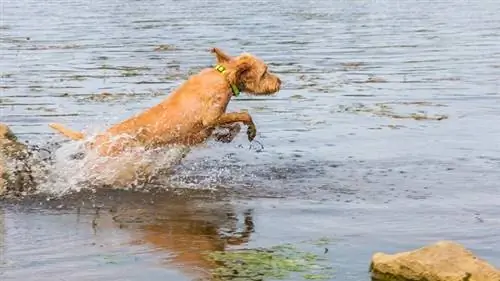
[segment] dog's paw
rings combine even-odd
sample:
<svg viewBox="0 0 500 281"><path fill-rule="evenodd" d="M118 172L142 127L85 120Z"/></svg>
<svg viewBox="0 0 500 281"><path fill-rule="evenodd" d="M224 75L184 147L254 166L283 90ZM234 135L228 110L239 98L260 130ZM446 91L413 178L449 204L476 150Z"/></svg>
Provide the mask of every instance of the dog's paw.
<svg viewBox="0 0 500 281"><path fill-rule="evenodd" d="M247 131L247 136L249 141L252 142L256 136L257 132L256 127L254 124L252 124L248 126Z"/></svg>

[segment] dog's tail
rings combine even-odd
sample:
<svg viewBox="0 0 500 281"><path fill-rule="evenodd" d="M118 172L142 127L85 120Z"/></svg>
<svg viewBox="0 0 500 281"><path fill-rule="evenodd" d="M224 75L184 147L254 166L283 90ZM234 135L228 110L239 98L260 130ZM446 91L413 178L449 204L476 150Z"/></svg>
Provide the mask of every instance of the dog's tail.
<svg viewBox="0 0 500 281"><path fill-rule="evenodd" d="M56 123L52 123L48 126L55 130L67 137L73 140L82 140L85 136L83 133L71 130L67 128L60 124Z"/></svg>

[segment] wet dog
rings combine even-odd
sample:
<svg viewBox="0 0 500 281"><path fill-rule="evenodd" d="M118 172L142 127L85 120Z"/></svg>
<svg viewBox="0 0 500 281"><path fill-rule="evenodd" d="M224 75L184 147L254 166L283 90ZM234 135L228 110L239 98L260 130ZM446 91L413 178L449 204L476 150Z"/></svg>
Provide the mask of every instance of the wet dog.
<svg viewBox="0 0 500 281"><path fill-rule="evenodd" d="M244 53L234 58L216 47L210 50L216 57L217 65L212 68L206 68L192 76L160 103L132 117L112 126L102 133L90 138L83 133L71 130L58 123L49 124L49 126L65 136L73 140L84 140L85 150L95 152L93 159L110 156L116 159L109 160L110 165L118 167L124 162L115 156L123 156L124 152L132 152L134 159L141 156L142 152L165 148L183 147L184 151L177 162L184 158L190 148L204 143L210 138L220 142L230 143L241 130L240 123L247 125L247 136L249 141L253 141L257 132L256 127L250 115L246 112L234 112L226 113L227 106L233 96L237 96L242 92L255 95L270 95L280 91L281 81L276 75L271 73L263 60L249 53ZM99 170L108 164L101 162ZM125 161L133 161L128 154Z"/></svg>
<svg viewBox="0 0 500 281"><path fill-rule="evenodd" d="M256 95L268 95L278 92L281 86L281 80L275 75L270 72L266 64L259 58L249 53L245 53L233 58L216 47L210 51L216 56L217 63L216 67L204 69L199 73L192 76L163 101L141 113L111 127L91 140L86 140L87 147L96 151L102 156L115 156L130 148L141 147L148 149L175 145L179 145L191 147L203 143L208 139L213 136L216 141L231 142L240 130L240 122L248 127L247 132L248 140L252 141L256 135L256 127L250 115L246 112L236 112L226 113L227 106L232 96L236 96L241 92ZM87 137L82 133L71 130L58 123L49 124L49 126L69 138L75 140L82 140ZM229 133L214 133L217 128L229 129Z"/></svg>

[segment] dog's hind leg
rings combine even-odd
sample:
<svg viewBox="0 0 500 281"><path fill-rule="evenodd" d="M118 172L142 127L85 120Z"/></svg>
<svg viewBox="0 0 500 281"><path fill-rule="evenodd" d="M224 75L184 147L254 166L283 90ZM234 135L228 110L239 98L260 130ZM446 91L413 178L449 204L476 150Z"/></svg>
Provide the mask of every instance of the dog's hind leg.
<svg viewBox="0 0 500 281"><path fill-rule="evenodd" d="M83 133L71 130L67 128L60 124L56 123L52 123L48 126L65 136L73 140L80 140L84 138L85 136Z"/></svg>

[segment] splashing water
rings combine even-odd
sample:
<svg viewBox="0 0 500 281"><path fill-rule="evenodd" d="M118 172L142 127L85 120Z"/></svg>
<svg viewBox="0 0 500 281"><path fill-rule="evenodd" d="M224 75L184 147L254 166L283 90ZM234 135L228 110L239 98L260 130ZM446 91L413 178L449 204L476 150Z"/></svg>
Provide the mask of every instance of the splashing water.
<svg viewBox="0 0 500 281"><path fill-rule="evenodd" d="M16 186L11 189L15 194L22 195L38 194L50 197L58 197L85 190L94 191L98 189L111 189L132 190L146 192L157 190L181 189L216 190L221 187L240 183L244 180L248 182L248 173L244 173L245 167L234 157L236 153L228 153L224 148L221 152L227 155L213 157L213 149L198 152L194 154L191 147L183 146L174 146L149 149L138 147L122 152L118 156L108 157L99 156L96 152L86 148L86 143L97 135L97 132L87 132L86 140L48 143L41 145L28 144L27 153L31 156L17 161L11 161L7 167L10 174L18 179L20 175L28 188ZM130 138L130 136L117 136L113 141L123 138ZM193 157L184 159L188 154Z"/></svg>
<svg viewBox="0 0 500 281"><path fill-rule="evenodd" d="M38 192L56 195L63 195L67 193L89 188L104 187L118 189L140 188L158 177L169 175L172 168L178 164L190 150L187 146L180 146L145 150L144 148L135 148L122 153L118 156L110 157L99 156L93 151L84 150L84 141L73 141L63 144L52 152L52 158L50 162L45 162L43 179L39 180Z"/></svg>

